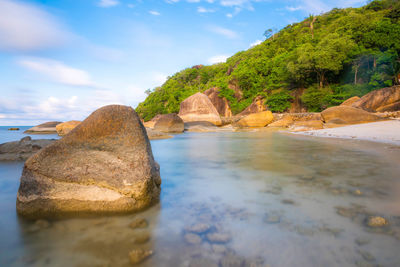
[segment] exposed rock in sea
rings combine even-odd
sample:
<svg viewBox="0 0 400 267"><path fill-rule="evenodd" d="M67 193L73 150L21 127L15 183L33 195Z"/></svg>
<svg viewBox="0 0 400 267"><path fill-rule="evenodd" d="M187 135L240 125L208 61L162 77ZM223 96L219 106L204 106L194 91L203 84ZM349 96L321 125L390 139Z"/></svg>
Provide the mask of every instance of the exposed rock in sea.
<svg viewBox="0 0 400 267"><path fill-rule="evenodd" d="M356 96L352 97L344 101L340 106L352 106L353 104L359 100L361 99L359 98L361 97Z"/></svg>
<svg viewBox="0 0 400 267"><path fill-rule="evenodd" d="M325 123L346 124L352 124L372 122L383 120L384 119L372 113L357 108L345 106L337 106L335 107L331 107L321 112L321 115Z"/></svg>
<svg viewBox="0 0 400 267"><path fill-rule="evenodd" d="M24 133L37 134L52 134L57 133L56 127L57 125L62 123L63 122L53 121L51 122L47 122L33 127L25 131Z"/></svg>
<svg viewBox="0 0 400 267"><path fill-rule="evenodd" d="M179 117L181 117L184 122L203 121L207 121L212 123L215 125L220 126L222 123L220 116L218 112L208 97L204 94L200 93L196 93L183 101L180 105Z"/></svg>
<svg viewBox="0 0 400 267"><path fill-rule="evenodd" d="M232 115L232 113L228 100L224 97L219 96L219 89L215 87L209 89L204 92L205 95L208 96L212 103L215 107L220 115L220 116L225 117L231 117Z"/></svg>
<svg viewBox="0 0 400 267"><path fill-rule="evenodd" d="M174 113L170 113L172 114L167 114L161 115L157 121L154 125L154 130L165 133L182 133L184 130L184 123L182 119L176 114Z"/></svg>
<svg viewBox="0 0 400 267"><path fill-rule="evenodd" d="M13 127L8 129L10 131L19 131L20 129L21 128Z"/></svg>
<svg viewBox="0 0 400 267"><path fill-rule="evenodd" d="M237 126L242 127L264 127L266 126L273 121L274 117L271 111L264 111L257 113L251 114L243 118L237 122Z"/></svg>
<svg viewBox="0 0 400 267"><path fill-rule="evenodd" d="M351 105L356 108L360 108L370 112L385 112L396 111L400 110L400 86L392 86L394 87L389 87L373 91L365 95L359 100Z"/></svg>
<svg viewBox="0 0 400 267"><path fill-rule="evenodd" d="M67 134L72 130L78 125L82 122L80 121L73 120L71 121L70 121L58 124L57 126L56 124L56 130L59 136L63 136Z"/></svg>
<svg viewBox="0 0 400 267"><path fill-rule="evenodd" d="M6 143L0 144L0 161L23 161L27 159L33 155L41 149L55 142L55 139L46 139L32 140L30 136L28 136L23 138L19 141L8 142Z"/></svg>
<svg viewBox="0 0 400 267"><path fill-rule="evenodd" d="M99 109L94 112L71 132L63 138L46 147L27 160L25 164L17 197L17 210L20 214L33 217L58 215L63 214L100 213L116 213L136 211L147 207L159 199L161 179L158 166L153 157L150 144L145 130L137 114L131 107L115 105L110 105Z"/></svg>
<svg viewBox="0 0 400 267"><path fill-rule="evenodd" d="M249 106L238 115L239 116L246 116L250 114L262 112L267 110L267 107L264 102L265 102L265 99L261 96L257 96Z"/></svg>

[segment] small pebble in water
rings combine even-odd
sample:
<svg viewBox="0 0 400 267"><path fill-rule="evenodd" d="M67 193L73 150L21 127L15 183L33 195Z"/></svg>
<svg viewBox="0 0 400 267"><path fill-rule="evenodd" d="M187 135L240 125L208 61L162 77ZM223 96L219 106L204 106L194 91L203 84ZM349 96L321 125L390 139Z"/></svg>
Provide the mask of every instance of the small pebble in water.
<svg viewBox="0 0 400 267"><path fill-rule="evenodd" d="M370 227L382 227L388 224L387 220L385 218L378 216L372 216L368 218L367 225Z"/></svg>

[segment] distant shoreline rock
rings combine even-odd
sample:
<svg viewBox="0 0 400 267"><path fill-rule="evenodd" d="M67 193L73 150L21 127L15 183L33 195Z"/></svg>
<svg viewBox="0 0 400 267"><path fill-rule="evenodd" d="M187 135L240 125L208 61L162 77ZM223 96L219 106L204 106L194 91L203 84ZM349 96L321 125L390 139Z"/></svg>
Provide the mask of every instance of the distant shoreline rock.
<svg viewBox="0 0 400 267"><path fill-rule="evenodd" d="M21 128L13 127L8 129L10 131L19 131L20 129Z"/></svg>
<svg viewBox="0 0 400 267"><path fill-rule="evenodd" d="M58 124L57 126L56 124L56 129L57 133L59 136L63 136L67 134L71 131L82 122L80 121L79 121L74 120L70 121Z"/></svg>
<svg viewBox="0 0 400 267"><path fill-rule="evenodd" d="M51 122L47 122L33 127L25 131L24 132L24 133L31 134L56 134L57 132L56 127L57 125L63 123L58 121L57 121L53 121Z"/></svg>

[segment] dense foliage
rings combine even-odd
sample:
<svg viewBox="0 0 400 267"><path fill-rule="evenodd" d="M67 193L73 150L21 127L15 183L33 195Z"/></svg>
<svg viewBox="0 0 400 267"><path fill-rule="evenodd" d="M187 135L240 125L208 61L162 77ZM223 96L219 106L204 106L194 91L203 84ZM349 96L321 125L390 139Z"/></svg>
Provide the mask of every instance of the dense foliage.
<svg viewBox="0 0 400 267"><path fill-rule="evenodd" d="M137 107L137 112L147 121L157 114L178 112L180 101L197 92L202 92L212 87L219 87L221 95L227 98L235 115L248 106L257 95L265 96L266 102L272 111L283 112L290 108L295 90L302 89L304 93L301 98L304 106L310 111L318 111L330 106L339 104L348 98L356 95L361 96L372 90L399 83L400 63L400 0L379 0L371 2L362 8L335 9L319 16L311 16L299 23L289 25L277 33L266 30L268 39L249 50L240 52L229 58L227 62L208 66L196 66L177 73L171 77L161 86L152 90L146 100Z"/></svg>

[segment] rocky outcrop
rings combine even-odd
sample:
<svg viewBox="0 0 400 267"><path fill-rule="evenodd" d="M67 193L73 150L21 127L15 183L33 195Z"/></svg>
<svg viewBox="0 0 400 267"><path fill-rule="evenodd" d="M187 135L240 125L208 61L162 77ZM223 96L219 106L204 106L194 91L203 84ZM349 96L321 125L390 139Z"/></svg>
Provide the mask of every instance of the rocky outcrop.
<svg viewBox="0 0 400 267"><path fill-rule="evenodd" d="M37 134L52 134L57 133L56 126L63 122L53 121L51 122L47 122L33 127L25 131L24 133Z"/></svg>
<svg viewBox="0 0 400 267"><path fill-rule="evenodd" d="M177 114L173 113L171 114L167 114L161 115L157 121L154 126L154 130L165 133L182 133L184 130L184 122Z"/></svg>
<svg viewBox="0 0 400 267"><path fill-rule="evenodd" d="M356 96L352 97L344 101L340 106L352 106L353 104L359 100L361 99L359 98L361 97Z"/></svg>
<svg viewBox="0 0 400 267"><path fill-rule="evenodd" d="M10 131L19 131L20 129L21 128L13 127L8 129Z"/></svg>
<svg viewBox="0 0 400 267"><path fill-rule="evenodd" d="M0 161L24 161L31 156L37 152L41 149L49 145L55 141L55 139L46 139L32 140L30 136L28 136L23 138L19 141L9 142L0 144Z"/></svg>
<svg viewBox="0 0 400 267"><path fill-rule="evenodd" d="M301 131L306 131L323 129L323 122L320 120L312 120L308 121L297 121L292 124L289 128L290 131L296 131L294 132Z"/></svg>
<svg viewBox="0 0 400 267"><path fill-rule="evenodd" d="M262 112L267 110L267 106L264 104L265 100L262 96L257 96L249 106L238 115L239 116L246 116L250 114Z"/></svg>
<svg viewBox="0 0 400 267"><path fill-rule="evenodd" d="M192 132L214 132L218 130L219 128L220 127L216 127L213 123L207 122L188 122L184 124L185 128L185 131Z"/></svg>
<svg viewBox="0 0 400 267"><path fill-rule="evenodd" d="M234 96L239 102L243 97L243 93L240 87L238 80L234 79L228 82L228 88L234 91Z"/></svg>
<svg viewBox="0 0 400 267"><path fill-rule="evenodd" d="M143 125L147 128L154 128L154 126L155 124L162 115L160 114L158 114L149 121L143 123Z"/></svg>
<svg viewBox="0 0 400 267"><path fill-rule="evenodd" d="M344 124L354 124L371 122L383 120L384 119L372 113L357 108L345 106L335 106L337 107L332 107L325 110L321 112L322 119L325 123Z"/></svg>
<svg viewBox="0 0 400 267"><path fill-rule="evenodd" d="M184 122L203 121L207 121L212 123L218 126L222 124L221 119L218 112L208 97L204 94L200 93L196 93L183 101L180 105L179 117L181 117Z"/></svg>
<svg viewBox="0 0 400 267"><path fill-rule="evenodd" d="M63 136L67 134L78 125L82 122L81 121L77 121L74 120L70 121L58 124L56 127L57 134L60 136Z"/></svg>
<svg viewBox="0 0 400 267"><path fill-rule="evenodd" d="M283 114L273 114L274 116L274 122L273 122L267 126L270 127L280 127L287 128L294 124L296 122L317 121L322 121L322 118L320 113L285 113Z"/></svg>
<svg viewBox="0 0 400 267"><path fill-rule="evenodd" d="M136 113L131 107L115 105L111 105L99 109L94 112L71 132L63 138L41 150L26 161L23 171L17 197L17 210L20 214L33 217L46 216L53 216L62 214L103 213L118 213L135 211L145 208L159 199L161 181L158 164L154 160L146 131Z"/></svg>
<svg viewBox="0 0 400 267"><path fill-rule="evenodd" d="M394 86L390 87L381 89L373 91L364 96L352 105L352 106L356 108L360 108L370 112L387 112L396 111L400 110L400 86Z"/></svg>
<svg viewBox="0 0 400 267"><path fill-rule="evenodd" d="M216 88L215 87L207 90L203 93L210 99L212 103L215 107L220 115L220 116L225 117L230 117L232 116L232 112L228 101L225 97L220 97L218 88Z"/></svg>
<svg viewBox="0 0 400 267"><path fill-rule="evenodd" d="M257 113L251 114L239 120L235 126L242 127L264 127L271 123L274 119L273 115L271 111L265 111Z"/></svg>

